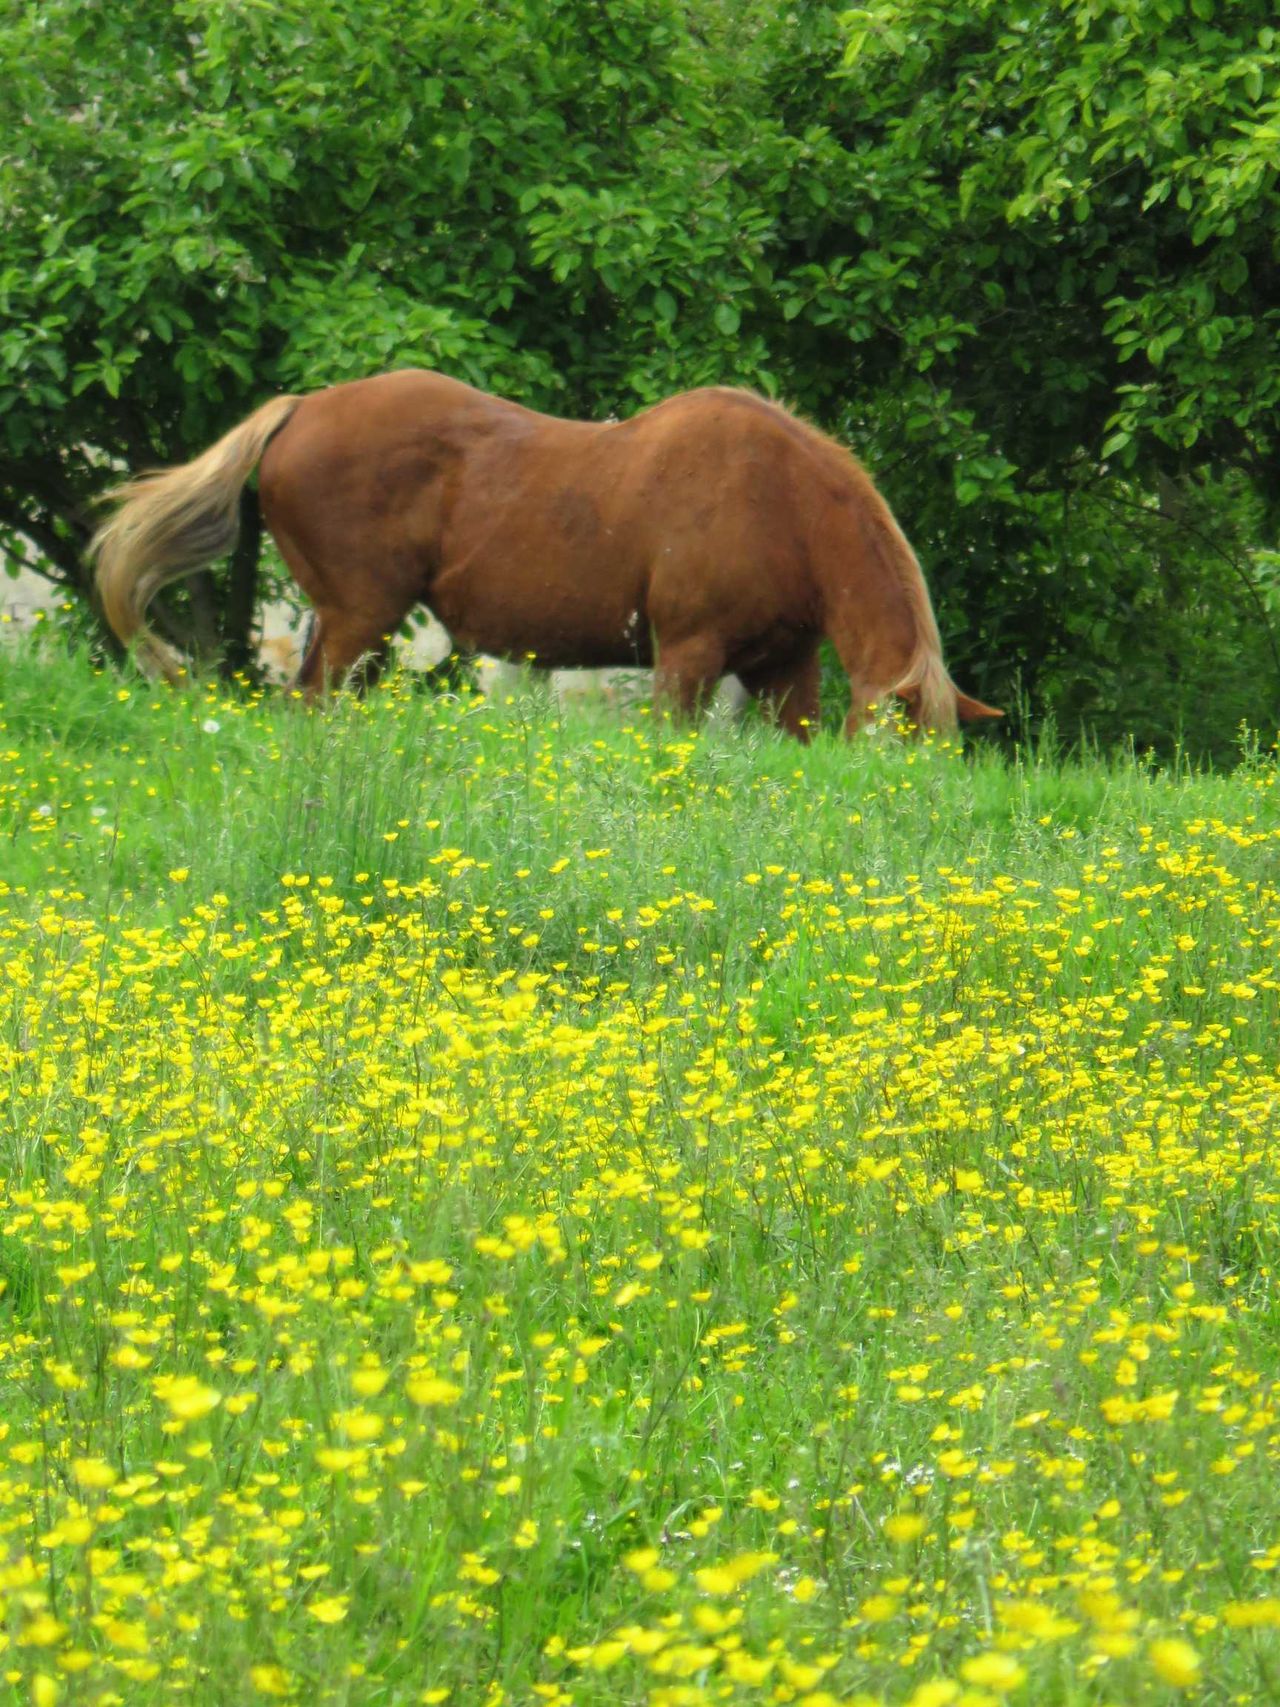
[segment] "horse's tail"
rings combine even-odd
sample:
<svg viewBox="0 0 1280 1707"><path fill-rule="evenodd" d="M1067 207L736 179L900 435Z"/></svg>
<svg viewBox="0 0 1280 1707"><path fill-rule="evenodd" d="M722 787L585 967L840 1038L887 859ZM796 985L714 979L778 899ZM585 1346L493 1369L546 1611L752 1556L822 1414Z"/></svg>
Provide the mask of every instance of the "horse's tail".
<svg viewBox="0 0 1280 1707"><path fill-rule="evenodd" d="M285 394L269 401L195 460L180 467L148 473L114 490L107 496L119 506L91 541L88 553L97 566L97 585L105 617L122 644L132 644L142 667L174 680L181 669L181 658L145 625L145 611L159 588L233 549L239 529L239 494L270 439L292 415L302 398Z"/></svg>

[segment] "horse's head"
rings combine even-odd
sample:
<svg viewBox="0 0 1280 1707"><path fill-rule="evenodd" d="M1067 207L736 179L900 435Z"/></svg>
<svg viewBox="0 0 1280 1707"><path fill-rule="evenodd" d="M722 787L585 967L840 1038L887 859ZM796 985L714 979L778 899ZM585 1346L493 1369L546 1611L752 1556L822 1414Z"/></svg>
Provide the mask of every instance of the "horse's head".
<svg viewBox="0 0 1280 1707"><path fill-rule="evenodd" d="M955 714L958 721L969 722L1002 717L1004 711L992 707L956 689L955 694ZM924 727L926 721L922 708L922 689L917 685L896 690L910 722L918 728Z"/></svg>
<svg viewBox="0 0 1280 1707"><path fill-rule="evenodd" d="M958 718L962 721L971 722L1000 717L1004 715L1002 710L990 706L957 690L956 697L956 709Z"/></svg>

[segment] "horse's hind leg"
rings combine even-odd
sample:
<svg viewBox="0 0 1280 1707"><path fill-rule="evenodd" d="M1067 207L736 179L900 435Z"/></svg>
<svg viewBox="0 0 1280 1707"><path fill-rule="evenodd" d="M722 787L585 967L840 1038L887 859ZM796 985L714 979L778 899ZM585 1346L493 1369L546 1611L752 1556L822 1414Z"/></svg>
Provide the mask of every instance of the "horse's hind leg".
<svg viewBox="0 0 1280 1707"><path fill-rule="evenodd" d="M317 608L314 634L295 684L310 696L345 684L359 666L353 685L363 688L373 685L385 667L389 653L390 637L403 617L377 620L331 607Z"/></svg>
<svg viewBox="0 0 1280 1707"><path fill-rule="evenodd" d="M318 614L313 607L308 619L303 646L302 657L296 672L289 685L292 690L315 691L322 659L320 648L320 638Z"/></svg>
<svg viewBox="0 0 1280 1707"><path fill-rule="evenodd" d="M783 730L803 742L810 741L819 724L819 701L820 667L818 646L816 640L781 664L775 662L757 669L744 671L741 678L748 692L759 701L767 716Z"/></svg>
<svg viewBox="0 0 1280 1707"><path fill-rule="evenodd" d="M346 682L358 665L360 669L353 685L362 689L373 685L385 667L389 655L390 639L408 614L409 605L402 610L386 601L377 606L356 611L329 604L317 605L309 643L294 685L311 697Z"/></svg>
<svg viewBox="0 0 1280 1707"><path fill-rule="evenodd" d="M323 570L304 552L290 532L273 522L271 531L285 563L313 609L304 656L292 686L312 698L345 682L357 664L362 664L356 687L371 686L386 665L390 640L417 601L403 577L390 576L379 580L348 572L341 577Z"/></svg>
<svg viewBox="0 0 1280 1707"><path fill-rule="evenodd" d="M725 668L725 649L722 642L711 636L695 636L669 644L659 640L654 682L654 704L659 709L668 709L681 716L691 718L698 714L710 698Z"/></svg>

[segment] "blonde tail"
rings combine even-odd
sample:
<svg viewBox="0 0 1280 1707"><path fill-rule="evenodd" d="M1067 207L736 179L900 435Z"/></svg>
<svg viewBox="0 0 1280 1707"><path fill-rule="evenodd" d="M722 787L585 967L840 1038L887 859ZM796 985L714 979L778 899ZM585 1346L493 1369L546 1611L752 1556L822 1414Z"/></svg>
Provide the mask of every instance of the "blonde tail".
<svg viewBox="0 0 1280 1707"><path fill-rule="evenodd" d="M286 395L272 399L190 464L141 476L108 494L119 506L90 543L89 556L97 564L97 585L106 619L121 642L132 646L143 669L175 680L182 666L180 656L145 625L145 611L160 587L193 571L233 549L239 528L239 493L272 436L290 417L302 398Z"/></svg>

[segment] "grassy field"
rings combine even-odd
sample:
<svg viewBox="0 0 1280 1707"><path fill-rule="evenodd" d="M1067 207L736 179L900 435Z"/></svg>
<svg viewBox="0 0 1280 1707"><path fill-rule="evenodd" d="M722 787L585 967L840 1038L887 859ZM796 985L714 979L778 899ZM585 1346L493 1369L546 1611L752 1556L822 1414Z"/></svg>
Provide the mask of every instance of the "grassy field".
<svg viewBox="0 0 1280 1707"><path fill-rule="evenodd" d="M1273 758L1253 755L1229 778L874 739L800 749L758 729L672 730L645 712L559 716L534 699L427 701L398 686L317 713L204 688L161 692L52 653L0 656L0 1578L3 1688L13 1702L604 1704L875 1703L916 1707L1266 1701L1280 1698L1280 1151L1280 790Z"/></svg>

